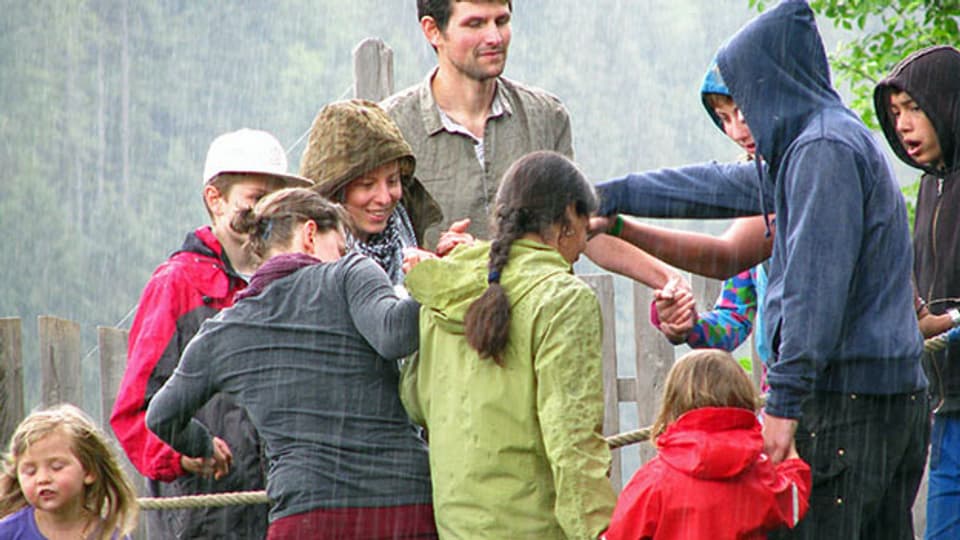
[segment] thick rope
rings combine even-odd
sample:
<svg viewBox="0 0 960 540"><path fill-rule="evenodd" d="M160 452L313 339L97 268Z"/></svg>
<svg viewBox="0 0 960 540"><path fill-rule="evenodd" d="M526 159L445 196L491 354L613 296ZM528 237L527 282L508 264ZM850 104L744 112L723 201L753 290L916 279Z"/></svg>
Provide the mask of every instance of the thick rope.
<svg viewBox="0 0 960 540"><path fill-rule="evenodd" d="M234 505L261 504L267 504L271 502L264 491L249 491L161 498L145 497L137 499L142 510L176 509L206 507L218 507ZM633 444L649 441L651 427L646 427L639 429L620 433L606 437L606 441L611 449L616 449ZM960 340L960 327L927 339L924 343L924 352L935 352L945 349L948 343Z"/></svg>
<svg viewBox="0 0 960 540"><path fill-rule="evenodd" d="M234 505L261 504L267 504L271 502L264 490L259 491L232 492L213 494L195 495L172 497L140 497L138 502L142 510L177 509L204 507L218 507Z"/></svg>
<svg viewBox="0 0 960 540"><path fill-rule="evenodd" d="M233 492L214 494L195 495L172 497L142 497L137 500L141 510L159 510L207 507L219 507L235 505L262 504L267 504L271 502L265 491L259 491ZM650 428L647 427L606 437L607 442L611 449L615 449L632 444L649 440Z"/></svg>
<svg viewBox="0 0 960 540"><path fill-rule="evenodd" d="M648 441L650 438L651 427L647 427L639 429L612 435L605 438L611 450L636 443Z"/></svg>

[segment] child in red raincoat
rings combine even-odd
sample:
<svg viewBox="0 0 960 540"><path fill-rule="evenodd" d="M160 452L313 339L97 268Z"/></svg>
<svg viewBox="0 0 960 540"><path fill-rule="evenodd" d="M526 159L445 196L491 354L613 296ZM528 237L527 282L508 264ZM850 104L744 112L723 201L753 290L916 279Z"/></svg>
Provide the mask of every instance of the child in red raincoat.
<svg viewBox="0 0 960 540"><path fill-rule="evenodd" d="M765 539L768 532L784 526L793 528L807 511L811 480L810 469L793 448L788 459L774 466L763 450L761 427L756 415L759 405L759 394L747 375L728 352L712 349L699 349L684 355L673 367L668 375L660 412L652 428L652 436L658 448L658 455L638 470L620 495L610 526L603 537L607 540L662 539Z"/></svg>

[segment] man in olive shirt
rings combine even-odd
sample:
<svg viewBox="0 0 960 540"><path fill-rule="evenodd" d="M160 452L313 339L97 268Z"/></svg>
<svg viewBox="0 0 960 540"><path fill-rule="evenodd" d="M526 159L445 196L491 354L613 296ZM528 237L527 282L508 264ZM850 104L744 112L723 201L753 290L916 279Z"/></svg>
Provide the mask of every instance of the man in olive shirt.
<svg viewBox="0 0 960 540"><path fill-rule="evenodd" d="M418 15L423 33L437 53L438 64L421 83L395 94L382 103L413 148L417 161L417 176L440 205L444 214L444 222L426 233L424 245L435 248L438 232L455 220L471 218L469 232L478 238L487 238L489 218L495 194L503 173L519 157L534 150L554 150L573 158L571 127L568 113L558 98L541 90L525 86L502 77L511 36L510 24L512 5L511 0L418 0Z"/></svg>

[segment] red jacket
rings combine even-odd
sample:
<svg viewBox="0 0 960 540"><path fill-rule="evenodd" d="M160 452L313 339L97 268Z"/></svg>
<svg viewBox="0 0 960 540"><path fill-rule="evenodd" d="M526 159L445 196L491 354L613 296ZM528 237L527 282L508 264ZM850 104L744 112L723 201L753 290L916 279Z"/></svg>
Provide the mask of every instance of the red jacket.
<svg viewBox="0 0 960 540"><path fill-rule="evenodd" d="M658 455L636 472L619 497L610 526L604 536L607 540L662 539L766 539L766 533L785 525L792 528L806 512L811 484L810 467L800 459L788 459L774 467L763 452L763 442L760 425L752 411L733 408L700 408L684 414L658 438Z"/></svg>
<svg viewBox="0 0 960 540"><path fill-rule="evenodd" d="M180 465L180 454L164 443L145 427L145 413L148 402L172 374L186 345L196 332L203 321L233 304L234 293L245 286L245 281L225 262L219 242L209 227L201 227L188 235L181 249L156 269L143 291L129 336L127 366L110 419L113 430L132 463L145 476L155 480L170 481L185 474Z"/></svg>

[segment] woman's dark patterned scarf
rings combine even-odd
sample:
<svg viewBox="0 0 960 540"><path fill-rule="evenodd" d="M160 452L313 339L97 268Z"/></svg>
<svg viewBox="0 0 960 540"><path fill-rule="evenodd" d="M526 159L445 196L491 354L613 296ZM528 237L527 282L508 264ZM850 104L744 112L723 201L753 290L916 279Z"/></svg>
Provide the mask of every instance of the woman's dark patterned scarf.
<svg viewBox="0 0 960 540"><path fill-rule="evenodd" d="M411 247L417 247L417 242L409 216L402 204L398 204L388 219L385 229L379 233L370 235L366 242L362 242L351 234L347 233L347 245L350 250L359 252L373 259L387 274L394 285L402 283L404 275L402 271L403 249Z"/></svg>

